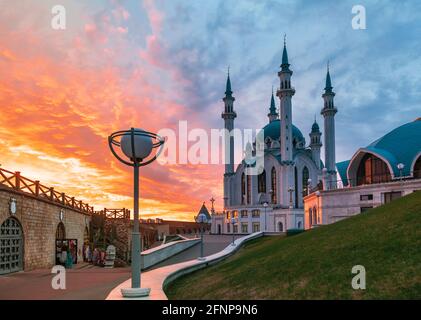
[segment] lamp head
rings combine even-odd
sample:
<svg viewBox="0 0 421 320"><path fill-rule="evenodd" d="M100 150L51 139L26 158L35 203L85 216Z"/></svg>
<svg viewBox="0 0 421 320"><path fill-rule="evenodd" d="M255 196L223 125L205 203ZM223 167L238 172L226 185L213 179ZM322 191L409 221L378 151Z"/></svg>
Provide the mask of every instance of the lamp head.
<svg viewBox="0 0 421 320"><path fill-rule="evenodd" d="M144 159L149 156L152 151L153 143L151 137L147 135L145 131L141 129L133 129L132 134L123 135L120 142L122 151L125 155L133 161L141 159L140 160ZM134 142L132 146L132 141Z"/></svg>
<svg viewBox="0 0 421 320"><path fill-rule="evenodd" d="M397 166L398 170L403 170L405 166L403 163L398 163Z"/></svg>

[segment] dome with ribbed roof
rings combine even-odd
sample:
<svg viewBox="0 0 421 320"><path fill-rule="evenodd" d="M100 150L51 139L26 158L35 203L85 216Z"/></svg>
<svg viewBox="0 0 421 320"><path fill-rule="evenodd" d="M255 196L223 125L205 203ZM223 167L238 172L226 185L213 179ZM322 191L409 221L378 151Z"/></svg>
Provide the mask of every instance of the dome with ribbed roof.
<svg viewBox="0 0 421 320"><path fill-rule="evenodd" d="M281 121L278 119L273 121L268 124L263 128L264 132L264 138L270 137L273 140L279 140L280 136L280 127ZM304 137L299 129L294 125L293 124L292 132L293 136L293 140L294 138L298 141L297 142L301 141L305 142L305 141Z"/></svg>

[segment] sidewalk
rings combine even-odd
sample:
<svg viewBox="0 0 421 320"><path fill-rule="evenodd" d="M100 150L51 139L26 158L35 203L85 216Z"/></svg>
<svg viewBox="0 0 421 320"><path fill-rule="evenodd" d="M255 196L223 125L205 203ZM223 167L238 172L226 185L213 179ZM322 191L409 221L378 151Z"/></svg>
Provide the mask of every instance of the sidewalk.
<svg viewBox="0 0 421 320"><path fill-rule="evenodd" d="M223 250L212 255L206 257L206 260L202 261L195 259L176 264L166 266L148 271L142 273L142 279L141 288L151 288L151 291L149 297L135 298L124 298L121 294L121 289L131 287L131 279L129 279L119 285L110 292L106 299L109 300L168 300L163 290L163 287L166 282L173 280L180 276L205 267L209 264L216 263L225 258L231 255L240 248L243 244L249 240L254 239L263 235L263 232L258 232L236 239L235 242L235 246L230 244Z"/></svg>
<svg viewBox="0 0 421 320"><path fill-rule="evenodd" d="M104 300L112 289L117 285L131 277L130 268L121 268L107 269L90 265L85 263L75 265L75 268L66 270L66 290L56 290L52 289L51 282L55 274L51 274L51 269L36 270L27 272L19 272L3 276L0 276L0 300L63 300Z"/></svg>

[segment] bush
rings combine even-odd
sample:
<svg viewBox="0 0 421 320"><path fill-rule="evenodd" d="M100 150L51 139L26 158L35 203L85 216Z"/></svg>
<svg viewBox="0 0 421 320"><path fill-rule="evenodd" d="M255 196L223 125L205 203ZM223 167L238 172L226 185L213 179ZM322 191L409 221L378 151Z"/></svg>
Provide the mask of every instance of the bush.
<svg viewBox="0 0 421 320"><path fill-rule="evenodd" d="M287 236L291 236L296 235L305 231L302 229L288 229L287 232Z"/></svg>

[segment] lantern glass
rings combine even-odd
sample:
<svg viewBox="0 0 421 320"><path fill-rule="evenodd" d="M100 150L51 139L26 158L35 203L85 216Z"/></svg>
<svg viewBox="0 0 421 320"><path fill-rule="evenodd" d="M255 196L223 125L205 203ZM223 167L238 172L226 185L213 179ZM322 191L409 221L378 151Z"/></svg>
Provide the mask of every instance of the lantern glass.
<svg viewBox="0 0 421 320"><path fill-rule="evenodd" d="M138 134L146 131L139 129L134 129L134 134L133 138L134 142L135 158L138 159L144 159L149 156L152 150L153 146L152 138L148 136L144 135L140 135ZM133 159L132 138L130 134L126 135L123 135L121 139L121 147L122 151L128 158Z"/></svg>

